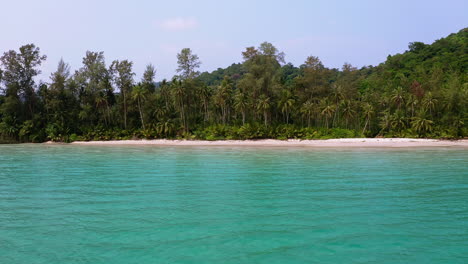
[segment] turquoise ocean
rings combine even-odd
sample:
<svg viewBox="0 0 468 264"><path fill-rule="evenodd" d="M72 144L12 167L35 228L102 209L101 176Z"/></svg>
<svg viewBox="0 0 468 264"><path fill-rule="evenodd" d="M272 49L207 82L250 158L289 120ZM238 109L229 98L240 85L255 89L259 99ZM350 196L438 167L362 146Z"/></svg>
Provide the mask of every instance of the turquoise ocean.
<svg viewBox="0 0 468 264"><path fill-rule="evenodd" d="M0 145L0 263L10 264L59 263L290 263L468 263L468 150L461 148L412 148L390 149L367 148L213 147L99 146L41 145Z"/></svg>

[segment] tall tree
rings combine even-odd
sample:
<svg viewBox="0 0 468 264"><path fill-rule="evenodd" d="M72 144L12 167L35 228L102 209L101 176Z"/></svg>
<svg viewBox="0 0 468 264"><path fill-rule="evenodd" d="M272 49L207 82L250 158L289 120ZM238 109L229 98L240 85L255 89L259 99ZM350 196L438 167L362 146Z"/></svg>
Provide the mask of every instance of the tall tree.
<svg viewBox="0 0 468 264"><path fill-rule="evenodd" d="M257 110L262 113L263 113L264 125L267 126L268 126L268 114L271 106L271 102L270 98L263 94L262 94L257 101Z"/></svg>
<svg viewBox="0 0 468 264"><path fill-rule="evenodd" d="M249 47L242 53L244 60L244 65L247 70L247 72L239 82L238 86L243 93L256 103L251 112L255 113L254 117L259 113L263 113L263 119L266 126L268 123L268 118L276 105L272 102L275 96L279 95L282 86L280 82L281 78L281 63L284 63L284 53L278 51L278 49L268 42L264 42L257 49L253 47Z"/></svg>
<svg viewBox="0 0 468 264"><path fill-rule="evenodd" d="M221 84L217 89L214 96L214 99L217 104L220 107L221 111L221 119L223 124L226 124L230 111L229 112L231 102L232 90L232 85L227 77L226 77Z"/></svg>
<svg viewBox="0 0 468 264"><path fill-rule="evenodd" d="M56 71L50 75L51 82L49 88L45 87L42 91L42 95L49 125L54 126L54 131L63 135L71 131L75 120L74 114L77 107L77 101L70 84L70 66L61 59L58 64Z"/></svg>
<svg viewBox="0 0 468 264"><path fill-rule="evenodd" d="M303 104L301 108L301 112L306 118L307 116L307 126L310 127L311 125L311 121L312 115L313 115L315 111L315 107L314 103L310 100L309 100L304 103Z"/></svg>
<svg viewBox="0 0 468 264"><path fill-rule="evenodd" d="M146 130L144 119L144 117L142 107L142 103L145 99L146 101L146 96L148 91L144 89L141 85L137 85L133 87L132 95L132 99L136 101L140 116L140 118L143 130Z"/></svg>
<svg viewBox="0 0 468 264"><path fill-rule="evenodd" d="M187 89L182 80L178 80L175 76L171 82L171 87L174 100L174 104L179 113L180 117L180 121L181 121L184 132L188 132L187 113L187 107L186 103Z"/></svg>
<svg viewBox="0 0 468 264"><path fill-rule="evenodd" d="M26 108L25 115L25 119L31 119L34 113L34 107L36 102L35 85L34 77L35 77L42 72L38 68L47 57L40 54L40 48L35 46L34 44L27 44L19 48L19 52L12 50L4 53L0 58L0 60L4 68L2 75L2 78L6 88L7 94L18 99L18 97L24 98Z"/></svg>
<svg viewBox="0 0 468 264"><path fill-rule="evenodd" d="M154 80L156 75L156 70L152 64L148 64L145 69L141 82L142 86L145 88L142 88L154 94L156 86Z"/></svg>
<svg viewBox="0 0 468 264"><path fill-rule="evenodd" d="M306 60L302 66L303 72L303 76L301 76L297 79L299 88L299 94L303 99L303 101L311 100L311 99L319 97L323 97L326 93L328 88L326 84L326 73L325 68L319 58L314 56L309 56Z"/></svg>
<svg viewBox="0 0 468 264"><path fill-rule="evenodd" d="M199 72L196 70L200 67L201 63L198 56L195 54L193 54L191 49L189 48L185 48L181 50L181 52L177 54L177 60L178 66L177 71L180 75L181 80L192 79L199 75Z"/></svg>
<svg viewBox="0 0 468 264"><path fill-rule="evenodd" d="M128 108L129 100L131 96L131 91L134 83L133 76L135 75L132 69L133 65L133 62L126 60L119 61L115 59L111 66L111 71L114 77L114 81L119 90L121 94L121 99L123 107L123 124L125 129L129 128L128 127Z"/></svg>
<svg viewBox="0 0 468 264"><path fill-rule="evenodd" d="M234 97L234 106L235 110L241 113L242 117L242 125L245 125L246 119L246 113L248 106L248 99L245 93L240 91L241 90L237 90L237 92L235 96Z"/></svg>
<svg viewBox="0 0 468 264"><path fill-rule="evenodd" d="M110 74L106 66L103 52L95 52L87 51L85 56L83 59L83 66L75 73L74 78L80 89L79 94L81 109L80 117L91 127L98 124L108 126L110 122L110 114L105 108L106 102L110 99L109 96L113 96L113 91L110 85Z"/></svg>
<svg viewBox="0 0 468 264"><path fill-rule="evenodd" d="M71 76L69 66L61 60L49 83L34 82L40 72L39 67L45 58L33 44L25 45L18 51L7 51L0 59L0 141L15 141L68 140L69 135L74 134L85 139L117 138L141 134L146 138L203 135L210 133L232 137L255 138L264 135L283 137L286 130L276 126L289 125L288 129L297 129L294 133L308 138L317 135L314 131L315 127L327 127L332 134L334 128L347 129L368 136L417 136L461 138L467 135L468 92L466 59L468 35L468 28L428 45L421 43L411 43L408 52L391 56L378 66L366 66L358 69L346 63L339 69L329 69L316 57L310 55L300 67L285 63L283 53L270 43L265 42L256 47L248 47L242 54L244 59L242 63L236 63L224 69L220 68L210 73L198 74L199 58L189 49L183 49L177 56L178 68L176 77L171 81L155 82L155 67L148 64L138 85L134 86L132 64L128 61L115 61L107 68L103 52L87 52L83 60L83 66ZM236 131L237 127L225 128L215 124L239 125L242 121L243 127ZM265 126L259 131L257 122L262 122ZM302 129L307 123L308 129Z"/></svg>

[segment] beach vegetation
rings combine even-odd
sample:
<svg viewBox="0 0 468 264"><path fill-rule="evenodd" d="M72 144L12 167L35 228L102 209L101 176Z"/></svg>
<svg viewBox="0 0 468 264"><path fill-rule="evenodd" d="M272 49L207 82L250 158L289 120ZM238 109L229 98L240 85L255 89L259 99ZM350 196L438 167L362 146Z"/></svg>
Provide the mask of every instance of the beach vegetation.
<svg viewBox="0 0 468 264"><path fill-rule="evenodd" d="M170 80L157 81L157 66L147 64L141 79L136 79L132 60L115 60L107 65L103 51L89 51L85 53L80 68L73 72L64 60L58 61L57 68L46 81L37 81L43 63L47 58L36 45L29 44L5 52L0 57L0 143L58 141L66 142L82 140L169 139L212 140L231 139L235 140L276 139L317 139L363 137L394 137L465 138L468 134L468 60L468 28L431 43L412 42L404 53L391 55L379 65L358 68L348 63L339 68L329 68L315 55L308 56L302 65L287 64L285 54L272 44L265 42L256 47L247 47L241 54L244 61L210 72L200 72L201 60L190 48L184 48L177 55L176 75Z"/></svg>

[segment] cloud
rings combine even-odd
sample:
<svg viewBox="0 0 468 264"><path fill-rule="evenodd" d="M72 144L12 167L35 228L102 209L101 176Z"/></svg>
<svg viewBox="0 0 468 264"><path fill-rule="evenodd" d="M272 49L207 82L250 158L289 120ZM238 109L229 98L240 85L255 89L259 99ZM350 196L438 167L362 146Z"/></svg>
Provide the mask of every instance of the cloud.
<svg viewBox="0 0 468 264"><path fill-rule="evenodd" d="M193 29L197 27L198 27L198 22L195 18L187 17L186 18L182 17L175 17L177 18L173 18L167 19L158 23L158 26L162 29L168 31L181 31Z"/></svg>

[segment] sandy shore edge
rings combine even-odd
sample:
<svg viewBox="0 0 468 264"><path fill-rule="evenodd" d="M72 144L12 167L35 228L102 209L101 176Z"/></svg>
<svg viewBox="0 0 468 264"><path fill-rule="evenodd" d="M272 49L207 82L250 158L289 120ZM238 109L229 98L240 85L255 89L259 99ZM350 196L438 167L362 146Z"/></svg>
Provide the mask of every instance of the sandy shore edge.
<svg viewBox="0 0 468 264"><path fill-rule="evenodd" d="M307 147L463 147L468 148L468 140L448 140L426 139L400 138L344 138L340 139L316 140L275 140L271 139L257 140L224 140L214 141L192 140L169 140L165 139L145 140L87 141L77 141L69 144L73 145L133 145L176 146L262 146L279 146L292 147L296 146ZM48 142L44 144L60 144L58 143Z"/></svg>

